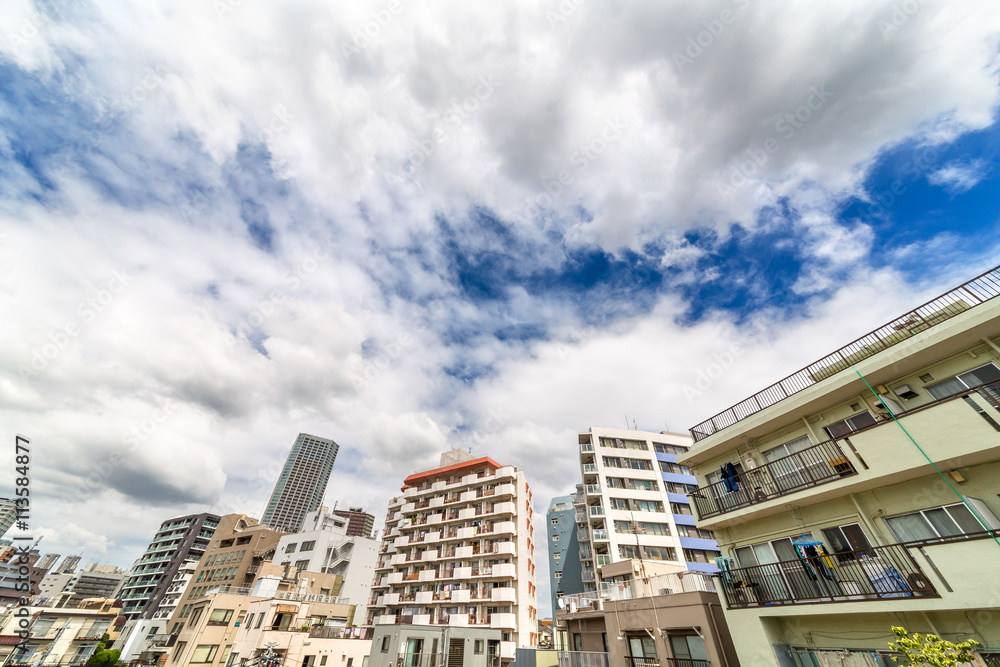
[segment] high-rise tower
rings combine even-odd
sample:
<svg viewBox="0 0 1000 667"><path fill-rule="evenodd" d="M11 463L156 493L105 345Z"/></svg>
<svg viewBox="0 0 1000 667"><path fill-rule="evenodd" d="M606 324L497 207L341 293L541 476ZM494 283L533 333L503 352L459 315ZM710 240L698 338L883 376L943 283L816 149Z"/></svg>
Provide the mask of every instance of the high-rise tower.
<svg viewBox="0 0 1000 667"><path fill-rule="evenodd" d="M265 511L261 522L273 529L292 533L300 531L306 513L319 509L339 447L334 441L306 434L300 433L292 447Z"/></svg>

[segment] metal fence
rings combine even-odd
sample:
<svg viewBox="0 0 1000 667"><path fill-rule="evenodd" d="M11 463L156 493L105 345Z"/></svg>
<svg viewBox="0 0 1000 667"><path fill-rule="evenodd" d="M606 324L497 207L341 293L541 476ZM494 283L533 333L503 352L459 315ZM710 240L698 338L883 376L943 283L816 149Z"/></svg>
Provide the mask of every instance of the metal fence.
<svg viewBox="0 0 1000 667"><path fill-rule="evenodd" d="M855 474L856 470L844 453L836 440L830 440L763 464L756 468L745 471L736 477L699 488L688 496L696 508L701 519L736 510L752 504Z"/></svg>
<svg viewBox="0 0 1000 667"><path fill-rule="evenodd" d="M809 558L723 570L719 575L729 608L741 608L772 605L805 604L939 596L929 579L924 575L904 545L896 544Z"/></svg>
<svg viewBox="0 0 1000 667"><path fill-rule="evenodd" d="M915 335L1000 295L1000 265L960 286L916 308L746 399L689 430L696 442L730 426L863 360L887 349Z"/></svg>

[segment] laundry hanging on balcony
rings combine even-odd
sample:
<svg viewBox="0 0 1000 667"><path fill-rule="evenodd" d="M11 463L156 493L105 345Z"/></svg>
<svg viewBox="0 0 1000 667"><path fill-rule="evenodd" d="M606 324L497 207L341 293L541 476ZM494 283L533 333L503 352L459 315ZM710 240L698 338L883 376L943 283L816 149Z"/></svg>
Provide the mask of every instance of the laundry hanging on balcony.
<svg viewBox="0 0 1000 667"><path fill-rule="evenodd" d="M833 570L833 563L822 542L809 541L807 542L791 542L798 556L802 562L808 576L815 581L819 575L831 581L837 581L836 576Z"/></svg>
<svg viewBox="0 0 1000 667"><path fill-rule="evenodd" d="M727 462L720 467L720 476L727 492L739 491L739 482L738 475L735 468L731 462Z"/></svg>

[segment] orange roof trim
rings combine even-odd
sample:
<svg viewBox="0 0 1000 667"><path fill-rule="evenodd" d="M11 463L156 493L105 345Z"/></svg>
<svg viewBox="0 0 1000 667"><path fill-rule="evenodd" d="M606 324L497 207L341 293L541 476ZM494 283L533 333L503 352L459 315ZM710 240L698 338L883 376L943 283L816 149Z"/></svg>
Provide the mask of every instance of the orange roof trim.
<svg viewBox="0 0 1000 667"><path fill-rule="evenodd" d="M422 472L413 474L404 479L404 484L400 490L405 490L418 482L434 477L442 476L444 474L461 470L479 467L485 464L493 467L494 470L504 467L487 456L480 458Z"/></svg>

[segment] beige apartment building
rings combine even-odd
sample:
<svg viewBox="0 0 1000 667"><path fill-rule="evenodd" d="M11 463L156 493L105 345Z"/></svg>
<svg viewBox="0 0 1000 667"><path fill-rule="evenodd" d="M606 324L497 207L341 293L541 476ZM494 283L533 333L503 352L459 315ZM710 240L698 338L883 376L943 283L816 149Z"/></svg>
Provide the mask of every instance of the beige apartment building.
<svg viewBox="0 0 1000 667"><path fill-rule="evenodd" d="M501 661L513 660L517 647L537 647L537 609L535 571L536 558L533 525L532 495L523 472L485 457L474 458L462 450L444 453L439 467L406 477L401 495L390 501L369 609L368 626L397 625L404 635L408 626L478 628L492 631L484 645L487 656L498 656Z"/></svg>
<svg viewBox="0 0 1000 667"><path fill-rule="evenodd" d="M690 429L696 444L677 461L692 468L700 486L690 497L701 528L713 531L723 551L718 586L725 596L727 623L743 665L892 665L888 650L891 626L904 626L912 632L933 633L955 642L973 639L981 643L980 664L1000 665L1000 541L1000 307L1000 271L999 267L902 316Z"/></svg>

